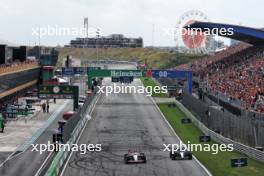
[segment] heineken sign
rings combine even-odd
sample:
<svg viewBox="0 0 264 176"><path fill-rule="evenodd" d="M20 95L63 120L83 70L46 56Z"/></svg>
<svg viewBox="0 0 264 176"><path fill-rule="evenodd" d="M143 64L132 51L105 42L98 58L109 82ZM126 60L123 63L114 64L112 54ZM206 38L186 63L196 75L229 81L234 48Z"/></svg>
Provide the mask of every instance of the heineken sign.
<svg viewBox="0 0 264 176"><path fill-rule="evenodd" d="M110 76L113 77L124 77L122 76L129 77L142 77L143 75L142 71L140 70L129 70L131 71L127 70L129 71L121 70L110 70Z"/></svg>
<svg viewBox="0 0 264 176"><path fill-rule="evenodd" d="M146 71L144 70L109 70L104 69L100 70L88 70L88 85L90 89L92 85L92 78L97 77L145 77L146 75Z"/></svg>
<svg viewBox="0 0 264 176"><path fill-rule="evenodd" d="M100 70L87 70L88 78L88 87L91 88L92 84L92 79L96 77L144 77L163 78L183 78L188 80L188 90L191 95L192 91L192 72L190 71L170 70L112 70L102 69ZM176 88L174 87L170 87L171 90L173 90Z"/></svg>

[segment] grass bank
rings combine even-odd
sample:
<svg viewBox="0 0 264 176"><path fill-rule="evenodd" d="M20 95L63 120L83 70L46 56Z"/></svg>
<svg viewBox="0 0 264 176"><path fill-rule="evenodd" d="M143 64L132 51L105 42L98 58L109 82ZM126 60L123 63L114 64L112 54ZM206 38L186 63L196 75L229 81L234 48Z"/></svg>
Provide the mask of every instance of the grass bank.
<svg viewBox="0 0 264 176"><path fill-rule="evenodd" d="M239 168L232 168L230 162L230 158L235 158L246 157L238 152L221 152L221 151L217 154L212 154L211 152L199 151L193 151L194 154L198 159L214 176L264 176L264 163L259 162L252 159L248 158L248 166ZM186 116L178 107L172 108L168 107L168 104L158 104L158 105L162 112L169 122L177 134L182 140L185 144L189 141L193 144L200 144L199 140L199 136L203 134L200 129L193 124L182 124L181 119ZM213 141L208 144L218 144Z"/></svg>

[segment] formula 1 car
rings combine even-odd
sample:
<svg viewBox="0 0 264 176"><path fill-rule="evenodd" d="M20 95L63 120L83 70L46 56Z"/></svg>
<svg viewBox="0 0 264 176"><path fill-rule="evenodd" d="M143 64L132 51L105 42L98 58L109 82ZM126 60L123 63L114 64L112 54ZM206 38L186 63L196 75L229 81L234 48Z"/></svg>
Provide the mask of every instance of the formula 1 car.
<svg viewBox="0 0 264 176"><path fill-rule="evenodd" d="M173 160L192 160L192 153L190 151L181 149L177 149L179 150L172 152L174 151L170 151L170 158Z"/></svg>
<svg viewBox="0 0 264 176"><path fill-rule="evenodd" d="M147 159L146 161L146 157L144 153L135 152L131 151L128 152L128 153L124 155L124 160L125 164L136 163L146 163Z"/></svg>

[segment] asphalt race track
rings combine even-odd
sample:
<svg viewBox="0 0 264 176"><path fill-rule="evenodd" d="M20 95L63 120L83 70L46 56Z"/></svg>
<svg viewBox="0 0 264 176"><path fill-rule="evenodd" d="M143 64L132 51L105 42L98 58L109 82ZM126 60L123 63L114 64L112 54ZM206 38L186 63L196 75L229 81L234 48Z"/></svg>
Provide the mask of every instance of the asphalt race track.
<svg viewBox="0 0 264 176"><path fill-rule="evenodd" d="M22 153L18 153L17 155L11 157L4 165L0 166L0 176L34 176L40 168L43 163L50 153L51 152L45 151L44 153L40 154L39 152L33 151L32 150L33 147L30 146L26 151ZM37 144L47 144L47 140L52 142L52 135L54 131L58 126L57 121L61 118L63 113L67 111L72 110L73 106L73 102L74 101L70 100L66 102L66 105L53 122L41 135L34 143ZM80 93L84 92L83 86L80 85L82 84L76 84L80 86ZM0 152L0 158L4 156L8 154Z"/></svg>
<svg viewBox="0 0 264 176"><path fill-rule="evenodd" d="M42 154L38 152L34 151L33 153L32 148L34 147L29 147L24 153L20 153L16 155L9 160L1 167L0 168L0 175L3 176L31 176L35 175L38 170L49 154L48 150ZM52 141L52 135L54 131L57 127L57 122L65 111L67 111L72 110L72 106L73 106L71 101L68 101L64 109L59 114L55 120L54 121L37 140L34 144L47 144L47 140Z"/></svg>
<svg viewBox="0 0 264 176"><path fill-rule="evenodd" d="M163 144L174 143L179 143L179 141L165 121L153 102L150 97L143 94L112 94L106 97L104 93L99 100L92 114L92 118L84 130L77 144L102 144L102 152L88 152L85 154L80 154L80 152L73 152L61 175L68 176L148 176L203 176L207 175L195 160L184 160L172 161L169 157L169 152L163 152ZM123 155L130 149L146 153L147 160L147 164L124 164ZM135 79L132 85L142 85L139 79ZM104 84L112 84L108 77Z"/></svg>

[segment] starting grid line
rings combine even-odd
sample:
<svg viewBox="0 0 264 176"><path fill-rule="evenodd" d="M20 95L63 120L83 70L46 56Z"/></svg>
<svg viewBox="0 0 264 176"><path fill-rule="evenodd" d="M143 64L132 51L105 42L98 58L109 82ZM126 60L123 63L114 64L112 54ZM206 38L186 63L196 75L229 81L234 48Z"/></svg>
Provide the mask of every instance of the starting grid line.
<svg viewBox="0 0 264 176"><path fill-rule="evenodd" d="M69 101L70 100L66 100L63 105L60 106L56 111L51 114L51 115L42 127L36 131L32 137L28 139L21 145L16 149L16 151L20 151L25 152L30 146L32 144L38 139L41 135L53 122L61 112L66 106Z"/></svg>

